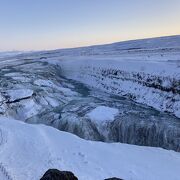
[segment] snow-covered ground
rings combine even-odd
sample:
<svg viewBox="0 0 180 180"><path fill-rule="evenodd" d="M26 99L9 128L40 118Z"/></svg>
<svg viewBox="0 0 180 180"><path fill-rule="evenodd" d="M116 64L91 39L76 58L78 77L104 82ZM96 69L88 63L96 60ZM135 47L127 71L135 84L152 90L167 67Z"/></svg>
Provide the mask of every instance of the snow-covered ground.
<svg viewBox="0 0 180 180"><path fill-rule="evenodd" d="M118 144L109 144L98 142L87 141L65 132L61 132L53 128L42 125L29 125L21 122L0 117L0 162L10 177L14 180L36 180L40 178L48 168L57 168L61 170L69 170L75 173L76 176L81 180L102 180L109 177L114 177L114 176L122 178L126 180L161 180L159 179L168 180L179 180L180 154L173 151L169 151L158 148L140 147L131 145L116 143Z"/></svg>

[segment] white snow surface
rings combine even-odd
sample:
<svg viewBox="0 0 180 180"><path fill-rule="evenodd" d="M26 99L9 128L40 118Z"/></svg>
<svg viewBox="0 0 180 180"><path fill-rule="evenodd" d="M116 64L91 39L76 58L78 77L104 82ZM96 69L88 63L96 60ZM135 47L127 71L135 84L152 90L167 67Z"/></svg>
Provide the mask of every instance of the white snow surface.
<svg viewBox="0 0 180 180"><path fill-rule="evenodd" d="M116 176L128 180L161 180L159 179L168 180L179 180L180 154L176 152L164 150L160 148L144 147L137 146L118 143L113 143L111 144L107 143L87 141L79 138L74 135L64 132L59 131L53 128L43 125L31 125L18 121L0 117L0 163L2 164L6 171L13 180L37 180L43 175L48 168L57 168L61 170L70 170L81 180L100 180L106 178Z"/></svg>
<svg viewBox="0 0 180 180"><path fill-rule="evenodd" d="M99 122L114 121L115 116L117 115L119 111L118 110L118 109L108 107L104 106L99 106L97 107L87 114L88 117L93 121L95 121L99 123Z"/></svg>

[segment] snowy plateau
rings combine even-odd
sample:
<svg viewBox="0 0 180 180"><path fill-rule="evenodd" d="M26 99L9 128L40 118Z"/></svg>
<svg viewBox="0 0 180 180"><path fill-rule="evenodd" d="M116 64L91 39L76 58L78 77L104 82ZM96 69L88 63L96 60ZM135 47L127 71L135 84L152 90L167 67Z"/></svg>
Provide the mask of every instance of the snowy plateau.
<svg viewBox="0 0 180 180"><path fill-rule="evenodd" d="M165 37L121 42L112 44L60 50L33 52L12 52L0 53L0 180L39 180L48 168L72 171L80 180L101 180L112 177L117 177L127 180L180 180L180 174L180 58L180 36Z"/></svg>

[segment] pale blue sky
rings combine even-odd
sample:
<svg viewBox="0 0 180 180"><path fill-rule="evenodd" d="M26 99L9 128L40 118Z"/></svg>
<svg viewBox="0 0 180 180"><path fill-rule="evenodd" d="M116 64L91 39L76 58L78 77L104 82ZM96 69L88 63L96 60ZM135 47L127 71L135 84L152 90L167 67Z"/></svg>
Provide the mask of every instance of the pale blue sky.
<svg viewBox="0 0 180 180"><path fill-rule="evenodd" d="M11 50L32 50L53 49L69 47L74 47L95 44L100 44L118 41L141 38L180 34L180 0L0 0L0 51Z"/></svg>

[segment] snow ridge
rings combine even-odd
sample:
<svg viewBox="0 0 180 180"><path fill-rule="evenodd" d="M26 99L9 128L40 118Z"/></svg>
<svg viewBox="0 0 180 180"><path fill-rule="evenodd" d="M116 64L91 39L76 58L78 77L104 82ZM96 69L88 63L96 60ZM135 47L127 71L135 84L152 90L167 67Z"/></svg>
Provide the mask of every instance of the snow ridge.
<svg viewBox="0 0 180 180"><path fill-rule="evenodd" d="M0 178L3 180L13 180L6 169L2 162L0 162ZM4 138L5 138L3 134L1 128L0 131L0 147L1 149L4 142Z"/></svg>

